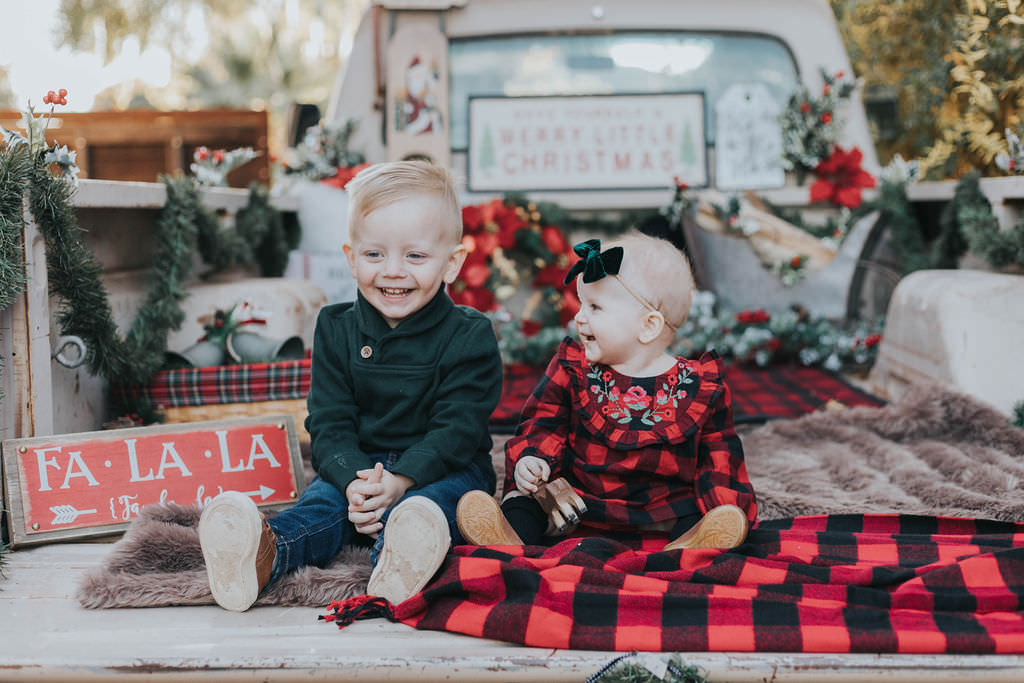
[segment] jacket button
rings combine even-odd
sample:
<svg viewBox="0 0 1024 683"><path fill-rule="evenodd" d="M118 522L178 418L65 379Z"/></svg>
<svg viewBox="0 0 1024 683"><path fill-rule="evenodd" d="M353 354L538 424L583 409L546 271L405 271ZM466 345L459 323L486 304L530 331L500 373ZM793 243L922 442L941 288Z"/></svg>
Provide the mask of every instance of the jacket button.
<svg viewBox="0 0 1024 683"><path fill-rule="evenodd" d="M364 345L360 350L360 354L363 359L368 359L372 356L373 352L372 348L368 345Z"/></svg>

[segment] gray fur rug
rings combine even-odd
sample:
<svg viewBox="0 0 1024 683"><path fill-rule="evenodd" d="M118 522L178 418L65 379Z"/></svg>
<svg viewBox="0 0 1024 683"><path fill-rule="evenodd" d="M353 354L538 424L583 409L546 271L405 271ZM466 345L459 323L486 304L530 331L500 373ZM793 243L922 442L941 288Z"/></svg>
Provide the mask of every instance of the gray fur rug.
<svg viewBox="0 0 1024 683"><path fill-rule="evenodd" d="M861 407L816 413L794 420L777 421L742 432L749 475L757 493L760 519L835 513L897 513L985 518L1006 521L1024 522L1024 430L1012 427L1003 415L973 398L936 386L914 388L898 401L880 408ZM114 546L102 565L87 573L76 595L83 607L96 608L212 604L197 535L199 508L168 505L146 507ZM363 593L370 573L368 548L345 548L327 568L308 567L284 577L259 598L256 604L324 607L331 601ZM495 444L496 462L502 452Z"/></svg>

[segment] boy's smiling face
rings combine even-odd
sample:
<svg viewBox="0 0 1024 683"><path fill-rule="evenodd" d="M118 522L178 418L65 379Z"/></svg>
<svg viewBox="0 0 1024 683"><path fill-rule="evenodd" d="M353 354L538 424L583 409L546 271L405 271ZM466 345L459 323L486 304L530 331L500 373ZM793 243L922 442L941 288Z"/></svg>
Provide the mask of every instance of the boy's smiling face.
<svg viewBox="0 0 1024 683"><path fill-rule="evenodd" d="M455 240L455 227L443 225L449 215L441 199L428 195L412 195L374 210L362 219L352 243L343 246L360 293L378 311L392 328L431 301L443 284L454 282L465 258L465 248Z"/></svg>

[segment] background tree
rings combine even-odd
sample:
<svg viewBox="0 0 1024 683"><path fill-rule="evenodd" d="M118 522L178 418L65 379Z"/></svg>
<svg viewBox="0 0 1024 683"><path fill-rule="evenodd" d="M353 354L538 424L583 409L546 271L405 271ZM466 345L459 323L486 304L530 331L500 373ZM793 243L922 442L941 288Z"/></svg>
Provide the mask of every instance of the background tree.
<svg viewBox="0 0 1024 683"><path fill-rule="evenodd" d="M1019 127L1024 106L1024 4L1019 0L960 0L948 3L931 0L830 0L856 74L865 80L867 102L894 96L897 105L894 120L875 132L882 161L897 153L906 158L922 158L929 177L958 177L973 169L989 175L1001 174L992 161L996 153L1007 149L1003 129Z"/></svg>
<svg viewBox="0 0 1024 683"><path fill-rule="evenodd" d="M323 108L344 61L360 16L370 0L145 0L61 0L59 39L74 49L93 52L110 61L129 38L138 39L141 51L151 46L166 48L172 57L172 82L159 90L140 83L123 83L102 93L94 108L154 107L164 109L230 107L268 110L271 118L271 131L284 136L284 120L291 102L313 103ZM279 138L271 143L278 148L286 142Z"/></svg>
<svg viewBox="0 0 1024 683"><path fill-rule="evenodd" d="M8 70L0 65L0 109L15 109L17 104L9 83Z"/></svg>

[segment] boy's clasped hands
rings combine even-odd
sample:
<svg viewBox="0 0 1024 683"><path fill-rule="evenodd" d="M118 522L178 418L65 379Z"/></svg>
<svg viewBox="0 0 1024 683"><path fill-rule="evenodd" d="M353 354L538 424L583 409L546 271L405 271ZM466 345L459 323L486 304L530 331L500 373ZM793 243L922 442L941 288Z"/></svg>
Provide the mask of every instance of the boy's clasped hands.
<svg viewBox="0 0 1024 683"><path fill-rule="evenodd" d="M354 526L357 532L375 538L383 528L382 518L385 511L396 503L415 482L405 475L393 473L385 469L382 463L377 463L374 468L356 471L357 477L346 487L346 497L348 501L348 517Z"/></svg>

